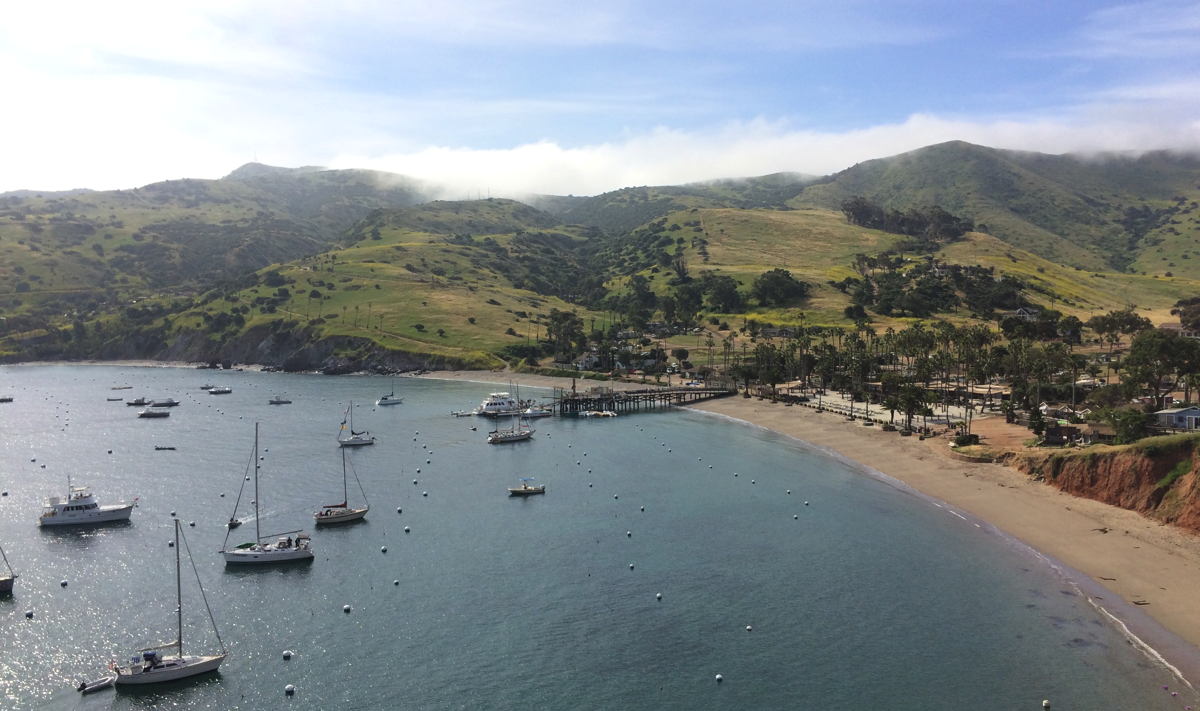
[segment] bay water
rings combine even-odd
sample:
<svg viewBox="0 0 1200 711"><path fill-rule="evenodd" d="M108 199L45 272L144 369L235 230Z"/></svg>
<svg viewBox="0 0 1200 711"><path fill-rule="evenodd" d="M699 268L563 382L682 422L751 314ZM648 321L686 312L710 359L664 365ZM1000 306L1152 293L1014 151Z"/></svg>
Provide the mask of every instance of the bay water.
<svg viewBox="0 0 1200 711"><path fill-rule="evenodd" d="M372 402L393 387L390 378L122 366L33 365L0 367L0 431L0 543L19 575L14 596L0 599L0 707L15 709L1037 709L1048 698L1056 709L1181 709L1197 701L1167 669L1136 649L1053 568L1025 548L921 497L787 437L686 409L604 418L536 420L533 441L488 446L489 419L451 416L504 386L410 378L394 379L402 405L377 409ZM72 687L143 648L175 639L175 589L172 511L182 521L187 547L230 655L217 674L167 685L81 696ZM253 447L255 422L260 424L260 525L264 535L304 528L312 532L312 564L227 568L219 553ZM68 475L107 503L139 497L129 524L75 529L38 528L35 523L45 496L65 493ZM372 431L378 442L346 453L372 507L364 522L313 531L311 512L343 498L339 422L353 400L355 429ZM185 652L210 654L219 648L185 555L183 583ZM122 401L141 396L181 400L168 418L144 420ZM247 485L233 544L253 539L252 490ZM526 476L547 487L545 496L510 498L506 491ZM228 385L233 393L210 396L202 384ZM521 396L548 399L549 391L521 388ZM294 400L291 405L268 405L276 393ZM363 498L351 478L350 504Z"/></svg>

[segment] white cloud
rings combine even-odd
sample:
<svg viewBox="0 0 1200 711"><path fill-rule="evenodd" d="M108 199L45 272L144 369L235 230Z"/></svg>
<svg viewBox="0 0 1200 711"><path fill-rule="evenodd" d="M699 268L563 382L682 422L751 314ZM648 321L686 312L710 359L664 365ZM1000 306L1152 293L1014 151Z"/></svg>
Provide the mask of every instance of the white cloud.
<svg viewBox="0 0 1200 711"><path fill-rule="evenodd" d="M1089 16L1081 29L1080 44L1070 51L1084 56L1141 59L1170 57L1200 54L1200 44L1196 41L1200 33L1200 3L1186 0L1151 0L1097 10Z"/></svg>
<svg viewBox="0 0 1200 711"><path fill-rule="evenodd" d="M1165 148L1200 151L1200 122L1179 121L1171 125L1148 123L1142 116L1123 121L1067 119L972 121L917 114L903 122L838 133L789 130L785 124L764 120L729 124L714 130L690 132L662 128L618 141L575 147L563 146L548 140L495 151L433 146L414 151L377 156L345 154L331 159L330 166L370 168L416 177L449 187L446 197L459 198L482 194L519 196L527 193L592 194L627 186L676 184L719 178L752 176L787 171L819 175L832 173L859 162L892 155L952 139L993 147L1048 152L1142 151Z"/></svg>

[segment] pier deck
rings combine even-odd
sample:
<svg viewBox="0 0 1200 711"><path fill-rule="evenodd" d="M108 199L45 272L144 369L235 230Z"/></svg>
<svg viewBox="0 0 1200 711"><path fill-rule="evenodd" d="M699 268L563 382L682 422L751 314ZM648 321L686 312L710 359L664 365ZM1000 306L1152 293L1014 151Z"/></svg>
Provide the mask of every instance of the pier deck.
<svg viewBox="0 0 1200 711"><path fill-rule="evenodd" d="M553 408L558 415L576 415L592 411L609 411L621 414L674 407L732 395L736 393L735 389L720 387L675 387L671 388L652 388L641 390L614 391L607 388L594 388L586 392L577 392L571 389L555 388Z"/></svg>

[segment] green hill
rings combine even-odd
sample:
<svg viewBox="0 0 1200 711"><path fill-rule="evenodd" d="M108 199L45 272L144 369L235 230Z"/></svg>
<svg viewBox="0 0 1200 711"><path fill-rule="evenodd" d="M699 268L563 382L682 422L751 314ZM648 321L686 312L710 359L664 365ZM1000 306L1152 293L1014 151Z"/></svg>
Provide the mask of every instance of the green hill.
<svg viewBox="0 0 1200 711"><path fill-rule="evenodd" d="M375 209L416 204L426 199L417 183L394 176L363 171L324 171L317 169L282 169L250 164L219 180L185 180L161 182L130 190L53 193L10 193L0 197L0 306L10 318L41 320L66 312L86 312L162 293L187 294L250 270L320 252L337 243L346 228Z"/></svg>
<svg viewBox="0 0 1200 711"><path fill-rule="evenodd" d="M222 179L170 181L122 191L19 192L0 195L0 307L0 352L10 359L75 357L229 359L307 368L485 366L527 355L549 326L552 311L574 312L591 327L614 323L627 313L629 294L641 289L641 320L662 318L664 303L719 322L850 324L854 306L866 305L865 317L882 327L921 315L914 301L938 295L932 316L960 321L972 318L967 292L999 285L1005 300L1039 304L1082 318L1135 303L1152 320L1165 321L1175 300L1200 294L1200 258L1192 259L1200 229L1200 159L1161 153L1088 159L1002 151L955 142L866 163L818 180L790 173L679 186L627 188L592 197L537 196L529 204L503 199L430 202L431 188L400 176L367 171L245 165ZM918 245L905 237L849 224L839 207L853 195L898 210L937 205L980 228L953 242ZM806 299L764 307L753 299L722 314L692 280L734 284L746 295L759 275L780 267L810 286ZM917 290L887 308L855 291L875 258L886 260L895 277L888 289Z"/></svg>
<svg viewBox="0 0 1200 711"><path fill-rule="evenodd" d="M862 163L805 188L789 204L837 209L844 199L858 194L892 209L938 204L949 212L973 219L980 228L1009 243L1050 260L1086 269L1181 275L1200 279L1200 263L1190 264L1200 230L1200 158L1159 152L1133 157L1113 155L1084 158L998 150L952 141L897 156Z"/></svg>

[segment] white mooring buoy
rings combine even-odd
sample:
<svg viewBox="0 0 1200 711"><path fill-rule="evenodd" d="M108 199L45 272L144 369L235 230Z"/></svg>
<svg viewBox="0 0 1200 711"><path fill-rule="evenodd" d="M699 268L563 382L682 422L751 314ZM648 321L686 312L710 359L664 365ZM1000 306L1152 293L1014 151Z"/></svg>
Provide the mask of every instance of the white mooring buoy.
<svg viewBox="0 0 1200 711"><path fill-rule="evenodd" d="M289 660L292 658L293 652L290 650L284 650L282 654L283 659L285 660Z"/></svg>
<svg viewBox="0 0 1200 711"><path fill-rule="evenodd" d="M716 674L715 676L715 680L718 684L722 682L724 677L720 674Z"/></svg>
<svg viewBox="0 0 1200 711"><path fill-rule="evenodd" d="M351 606L347 604L343 606L343 612L347 614L351 612Z"/></svg>
<svg viewBox="0 0 1200 711"><path fill-rule="evenodd" d="M284 690L286 695L294 695L295 691L295 686L291 684L286 685Z"/></svg>

